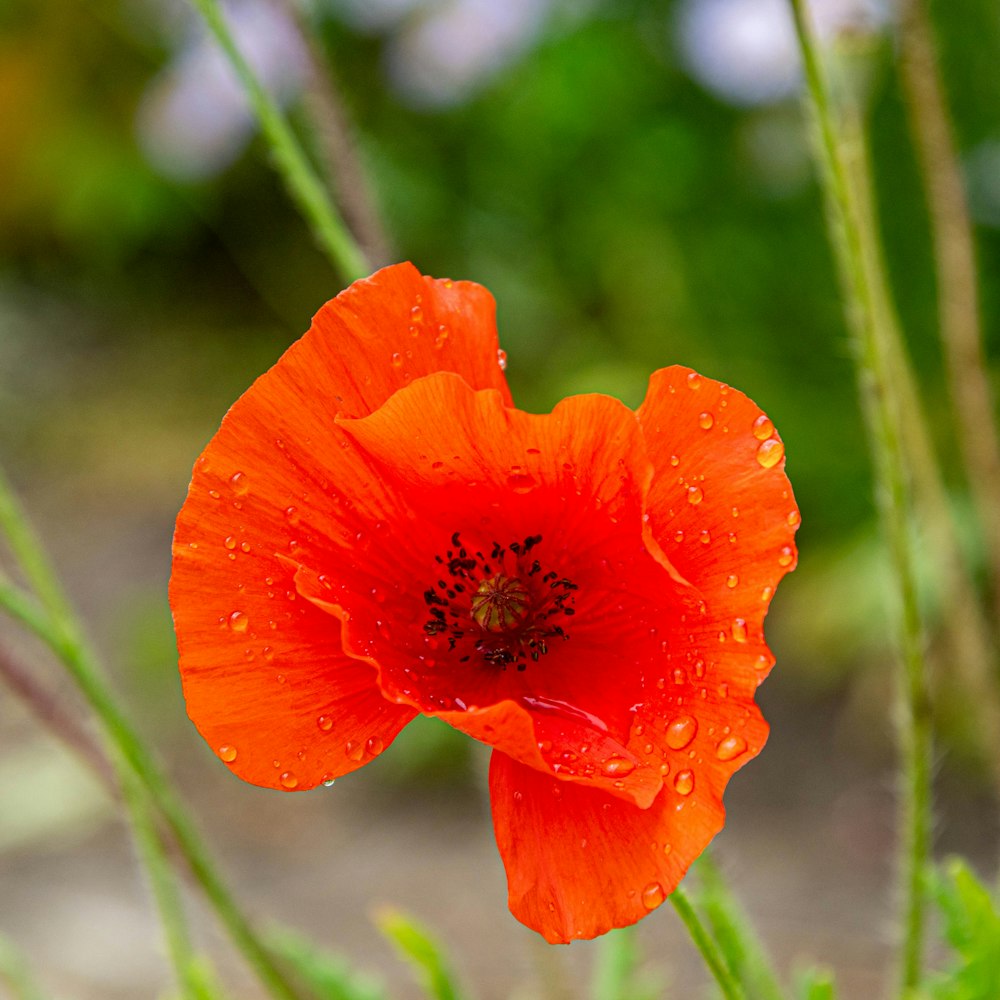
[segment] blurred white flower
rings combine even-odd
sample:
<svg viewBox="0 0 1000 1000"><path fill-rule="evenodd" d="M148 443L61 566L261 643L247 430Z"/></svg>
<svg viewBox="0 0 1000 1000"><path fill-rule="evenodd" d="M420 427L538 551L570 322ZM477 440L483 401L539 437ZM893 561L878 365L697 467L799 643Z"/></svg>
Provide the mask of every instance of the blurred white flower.
<svg viewBox="0 0 1000 1000"><path fill-rule="evenodd" d="M447 0L406 23L390 40L387 53L389 78L405 100L421 106L442 106L459 102L527 49L538 34L552 5L552 0Z"/></svg>
<svg viewBox="0 0 1000 1000"><path fill-rule="evenodd" d="M677 26L682 60L694 78L723 100L741 106L761 105L779 101L797 92L802 77L796 37L788 0L683 0L680 6ZM820 40L831 42L843 34L871 34L881 30L889 22L890 10L886 0L809 0L809 5Z"/></svg>
<svg viewBox="0 0 1000 1000"><path fill-rule="evenodd" d="M137 129L141 146L154 167L165 175L184 180L193 180L212 175L230 164L239 154L255 130L255 122L242 89L224 54L199 22L165 70L151 84L138 110ZM286 15L267 0L245 0L227 5L227 16L236 43L265 87L282 103L292 99L302 88L306 72L306 57L300 36Z"/></svg>

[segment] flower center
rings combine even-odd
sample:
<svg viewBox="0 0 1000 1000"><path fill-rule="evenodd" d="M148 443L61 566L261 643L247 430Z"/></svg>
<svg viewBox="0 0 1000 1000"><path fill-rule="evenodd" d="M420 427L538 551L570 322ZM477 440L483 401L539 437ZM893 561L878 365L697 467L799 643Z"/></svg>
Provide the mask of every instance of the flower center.
<svg viewBox="0 0 1000 1000"><path fill-rule="evenodd" d="M532 550L542 541L542 536L532 536L504 547L495 541L488 557L481 551L470 552L461 542L458 531L450 538L454 548L434 558L442 568L442 577L423 594L431 616L422 628L428 636L446 635L450 650L459 650L461 663L474 659L505 669L509 663L524 671L529 660L536 661L549 652L549 640L555 637L569 639L561 620L573 615L575 584L553 571L546 572Z"/></svg>

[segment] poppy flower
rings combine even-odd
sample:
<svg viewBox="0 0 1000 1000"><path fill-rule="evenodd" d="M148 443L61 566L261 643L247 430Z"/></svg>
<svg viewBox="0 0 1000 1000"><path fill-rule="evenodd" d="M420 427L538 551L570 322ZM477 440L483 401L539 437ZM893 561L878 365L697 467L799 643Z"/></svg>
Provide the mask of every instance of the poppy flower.
<svg viewBox="0 0 1000 1000"><path fill-rule="evenodd" d="M588 937L635 922L662 902L724 823L722 793L731 774L760 751L768 732L753 695L773 663L761 627L775 586L797 558L792 539L799 517L784 469L783 446L769 419L744 394L680 366L658 370L638 411L596 393L567 398L546 415L527 414L511 405L489 292L473 283L434 280L401 263L356 283L319 310L308 333L238 400L199 459L176 527L171 595L187 711L214 752L243 780L279 790L309 789L354 771L380 754L418 713L434 716L493 748L489 778L494 825L514 916L555 943Z"/></svg>

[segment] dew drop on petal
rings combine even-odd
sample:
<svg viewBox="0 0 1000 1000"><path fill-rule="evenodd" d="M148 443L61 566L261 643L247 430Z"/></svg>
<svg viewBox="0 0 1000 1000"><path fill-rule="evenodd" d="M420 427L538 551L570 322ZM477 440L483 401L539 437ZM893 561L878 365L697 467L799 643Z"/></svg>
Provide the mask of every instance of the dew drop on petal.
<svg viewBox="0 0 1000 1000"><path fill-rule="evenodd" d="M249 484L246 475L242 472L237 472L229 479L234 493L238 496L242 496L247 494L249 490Z"/></svg>
<svg viewBox="0 0 1000 1000"><path fill-rule="evenodd" d="M662 904L665 898L664 890L658 882L653 882L646 886L641 893L642 902L647 910L654 910Z"/></svg>
<svg viewBox="0 0 1000 1000"><path fill-rule="evenodd" d="M240 611L235 611L230 614L228 621L230 629L235 632L240 633L245 633L248 628L249 622L246 614Z"/></svg>
<svg viewBox="0 0 1000 1000"><path fill-rule="evenodd" d="M756 457L759 464L764 468L772 468L784 457L784 446L780 440L773 438L769 438L761 443L757 450Z"/></svg>
<svg viewBox="0 0 1000 1000"><path fill-rule="evenodd" d="M509 475L507 480L508 484L515 493L524 494L529 492L536 487L537 483L534 477L515 468Z"/></svg>
<svg viewBox="0 0 1000 1000"><path fill-rule="evenodd" d="M221 745L217 751L218 755L223 762L227 763L231 763L236 760L238 754L236 748L230 745Z"/></svg>
<svg viewBox="0 0 1000 1000"><path fill-rule="evenodd" d="M700 487L692 486L687 489L687 498L689 503L693 505L697 505L703 500L704 494Z"/></svg>
<svg viewBox="0 0 1000 1000"><path fill-rule="evenodd" d="M328 732L333 729L333 719L328 716L319 716L317 720L317 725L321 731Z"/></svg>
<svg viewBox="0 0 1000 1000"><path fill-rule="evenodd" d="M715 420L713 414L707 411L700 413L698 420L699 426L704 430L710 430L714 425Z"/></svg>
<svg viewBox="0 0 1000 1000"><path fill-rule="evenodd" d="M780 551L778 558L778 562L780 566L785 567L790 566L794 559L794 552L791 546L784 546Z"/></svg>
<svg viewBox="0 0 1000 1000"><path fill-rule="evenodd" d="M350 760L359 761L363 758L364 746L360 741L347 741L345 745L345 753Z"/></svg>
<svg viewBox="0 0 1000 1000"><path fill-rule="evenodd" d="M602 766L602 770L605 775L622 777L632 772L635 768L635 764L631 761L625 758L619 757L611 757L604 762Z"/></svg>
<svg viewBox="0 0 1000 1000"><path fill-rule="evenodd" d="M384 744L381 738L374 736L368 739L366 743L366 748L369 754L375 756L381 753L384 748Z"/></svg>
<svg viewBox="0 0 1000 1000"><path fill-rule="evenodd" d="M674 788L679 795L685 796L689 795L693 791L695 782L693 772L689 770L679 771L675 777L674 782Z"/></svg>
<svg viewBox="0 0 1000 1000"><path fill-rule="evenodd" d="M668 747L674 750L681 750L688 746L693 740L697 732L698 724L692 716L680 716L670 723L666 731L666 740Z"/></svg>
<svg viewBox="0 0 1000 1000"><path fill-rule="evenodd" d="M292 790L298 786L298 779L292 772L286 771L281 774L279 779L282 786L286 789Z"/></svg>
<svg viewBox="0 0 1000 1000"><path fill-rule="evenodd" d="M732 574L727 577L726 584L727 588L734 589L738 585L739 581L739 576Z"/></svg>
<svg viewBox="0 0 1000 1000"><path fill-rule="evenodd" d="M683 542L684 538L684 534L683 530L678 529L674 534L674 538L675 542L679 543Z"/></svg>
<svg viewBox="0 0 1000 1000"><path fill-rule="evenodd" d="M773 595L774 591L773 587L769 585L764 587L761 592L761 600L765 602L769 601Z"/></svg>
<svg viewBox="0 0 1000 1000"><path fill-rule="evenodd" d="M705 545L710 544L711 540L711 533L707 530L701 530L699 537L700 542Z"/></svg>
<svg viewBox="0 0 1000 1000"><path fill-rule="evenodd" d="M752 429L754 435L758 440L763 441L771 437L774 431L774 427L772 422L766 415L762 414L754 421Z"/></svg>
<svg viewBox="0 0 1000 1000"><path fill-rule="evenodd" d="M747 751L747 743L742 737L735 735L729 735L719 742L716 749L716 755L719 760L724 761L733 760Z"/></svg>
<svg viewBox="0 0 1000 1000"><path fill-rule="evenodd" d="M236 538L233 536L227 536L224 541L224 547L228 550L233 550L236 548L237 542Z"/></svg>
<svg viewBox="0 0 1000 1000"><path fill-rule="evenodd" d="M671 466L675 467L679 466L680 459L676 454L672 454L669 460Z"/></svg>
<svg viewBox="0 0 1000 1000"><path fill-rule="evenodd" d="M791 511L787 516L787 524L791 527L797 527L801 521L801 517L799 512L797 509Z"/></svg>
<svg viewBox="0 0 1000 1000"><path fill-rule="evenodd" d="M748 640L748 628L745 619L737 618L732 622L731 631L734 641L745 644Z"/></svg>
<svg viewBox="0 0 1000 1000"><path fill-rule="evenodd" d="M391 356L391 366L397 369L401 367L403 362L402 354L398 352L394 352Z"/></svg>
<svg viewBox="0 0 1000 1000"><path fill-rule="evenodd" d="M689 388L696 390L700 388L702 380L701 376L697 373L692 371L687 376L687 383Z"/></svg>
<svg viewBox="0 0 1000 1000"><path fill-rule="evenodd" d="M501 349L498 349L497 354L497 360L499 368L503 371L506 370L507 364L507 355L505 351Z"/></svg>

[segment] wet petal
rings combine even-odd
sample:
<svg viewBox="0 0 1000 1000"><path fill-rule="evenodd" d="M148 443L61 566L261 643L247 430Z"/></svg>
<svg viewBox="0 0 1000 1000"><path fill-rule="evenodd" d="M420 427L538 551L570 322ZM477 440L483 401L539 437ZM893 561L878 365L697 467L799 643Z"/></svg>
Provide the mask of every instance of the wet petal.
<svg viewBox="0 0 1000 1000"><path fill-rule="evenodd" d="M611 929L632 924L660 905L723 824L724 814L719 789L707 782L687 790L683 783L678 791L668 782L648 810L591 788L558 781L495 752L491 758L490 789L495 834L508 879L509 905L514 916L554 944L595 937Z"/></svg>
<svg viewBox="0 0 1000 1000"><path fill-rule="evenodd" d="M391 502L335 422L336 414L366 415L412 379L444 368L507 399L507 388L498 361L492 297L477 285L425 279L410 265L397 265L352 286L318 312L310 330L235 404L196 465L188 497L178 517L170 592L188 712L212 748L245 779L268 786L306 788L357 767L388 744L414 712L384 699L371 666L343 654L340 623L300 597L294 582L297 564L336 563L345 549L362 554L367 544L364 532L378 532Z"/></svg>
<svg viewBox="0 0 1000 1000"><path fill-rule="evenodd" d="M659 771L638 768L639 759L625 746L649 657L662 655L656 631L664 617L677 617L683 605L682 589L644 543L643 501L650 472L635 414L608 396L577 397L564 401L549 415L531 415L506 407L497 393L474 392L461 380L443 373L415 382L366 419L340 423L373 464L380 482L407 500L410 521L397 524L391 541L398 566L390 599L378 605L350 582L334 585L350 605L349 648L378 664L385 695L442 718L525 762L571 779L598 783L645 804L660 786ZM526 604L536 612L566 580L572 594L543 628L558 623L560 631L542 632L545 647L506 663L489 659L498 644L469 617L470 598L483 581L501 576L523 580ZM531 622L517 623L511 629L522 636Z"/></svg>

